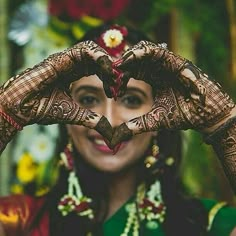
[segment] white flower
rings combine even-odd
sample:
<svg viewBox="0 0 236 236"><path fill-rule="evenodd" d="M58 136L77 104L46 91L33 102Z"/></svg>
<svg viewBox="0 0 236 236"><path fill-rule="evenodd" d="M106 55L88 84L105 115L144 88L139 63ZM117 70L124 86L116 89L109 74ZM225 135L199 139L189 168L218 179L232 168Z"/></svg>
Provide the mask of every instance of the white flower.
<svg viewBox="0 0 236 236"><path fill-rule="evenodd" d="M47 135L43 133L39 133L32 137L32 142L30 146L29 147L29 151L36 162L40 163L49 160L53 156L55 148L55 142Z"/></svg>
<svg viewBox="0 0 236 236"><path fill-rule="evenodd" d="M13 154L13 161L17 163L24 152L28 150L29 144L31 143L31 139L32 135L34 135L39 132L38 127L37 125L28 125L30 126L25 126L23 130L19 133L16 140L16 144L14 146L12 156Z"/></svg>
<svg viewBox="0 0 236 236"><path fill-rule="evenodd" d="M59 128L57 124L51 124L53 125L49 125L45 127L45 131L46 131L49 136L50 134L50 137L55 138L57 138L59 134Z"/></svg>
<svg viewBox="0 0 236 236"><path fill-rule="evenodd" d="M149 191L148 190L147 195L149 199L149 200L154 201L155 201L155 198L158 197L161 199L161 188L160 183L158 180L152 184Z"/></svg>
<svg viewBox="0 0 236 236"><path fill-rule="evenodd" d="M119 30L115 29L111 29L107 31L104 34L103 39L106 46L107 47L112 48L116 47L121 44L122 40L123 40L123 36L121 32Z"/></svg>

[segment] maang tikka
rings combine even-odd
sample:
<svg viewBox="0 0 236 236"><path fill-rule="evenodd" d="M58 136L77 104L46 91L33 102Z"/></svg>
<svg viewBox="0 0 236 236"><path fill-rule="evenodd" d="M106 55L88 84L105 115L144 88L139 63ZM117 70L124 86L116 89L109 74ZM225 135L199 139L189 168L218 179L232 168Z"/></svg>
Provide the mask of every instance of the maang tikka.
<svg viewBox="0 0 236 236"><path fill-rule="evenodd" d="M90 207L91 202L92 202L91 198L89 198L83 195L75 169L74 163L72 144L73 143L69 142L62 153L60 154L61 160L61 162L69 172L68 179L68 190L66 194L62 196L58 205L58 209L64 217L70 213L74 212L80 216L86 216L90 219L93 219L94 217L93 211Z"/></svg>

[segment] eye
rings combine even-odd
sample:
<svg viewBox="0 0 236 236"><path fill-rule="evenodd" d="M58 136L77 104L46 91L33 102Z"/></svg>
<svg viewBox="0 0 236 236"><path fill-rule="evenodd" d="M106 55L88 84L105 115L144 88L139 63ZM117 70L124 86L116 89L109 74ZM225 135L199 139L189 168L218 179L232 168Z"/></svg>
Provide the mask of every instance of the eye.
<svg viewBox="0 0 236 236"><path fill-rule="evenodd" d="M85 108L89 108L93 107L99 103L99 102L98 98L92 95L82 95L84 96L80 96L78 99L78 103Z"/></svg>
<svg viewBox="0 0 236 236"><path fill-rule="evenodd" d="M130 95L125 95L121 98L121 102L127 107L131 109L135 109L140 107L143 103L143 101L139 96L135 95L128 94Z"/></svg>

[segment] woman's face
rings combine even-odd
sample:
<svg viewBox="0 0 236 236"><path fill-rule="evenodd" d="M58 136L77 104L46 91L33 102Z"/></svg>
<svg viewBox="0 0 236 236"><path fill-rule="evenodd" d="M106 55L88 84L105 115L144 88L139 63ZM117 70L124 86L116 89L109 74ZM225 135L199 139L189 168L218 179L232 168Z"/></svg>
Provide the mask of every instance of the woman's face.
<svg viewBox="0 0 236 236"><path fill-rule="evenodd" d="M103 85L99 78L95 75L81 78L80 80L73 83L72 88L72 96L82 107L90 109L105 116L109 121L113 127L117 126L133 118L144 114L150 111L153 101L151 89L149 85L142 81L131 79L129 81L126 94L119 98L115 101L106 97L103 89ZM72 125L68 125L67 128L75 146L86 162L98 169L98 170L113 173L121 171L135 163L142 157L148 146L153 135L153 133L145 133L134 136L132 139L122 144L118 152L114 156L112 151L108 147L103 140L103 137L96 131L82 126Z"/></svg>

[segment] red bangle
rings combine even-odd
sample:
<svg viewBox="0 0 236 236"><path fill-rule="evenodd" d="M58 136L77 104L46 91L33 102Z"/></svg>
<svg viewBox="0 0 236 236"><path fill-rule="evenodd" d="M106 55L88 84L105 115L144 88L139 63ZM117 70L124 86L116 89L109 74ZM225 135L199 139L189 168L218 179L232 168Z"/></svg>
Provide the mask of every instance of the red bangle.
<svg viewBox="0 0 236 236"><path fill-rule="evenodd" d="M20 125L14 120L12 119L14 118L12 118L4 112L1 110L0 111L0 115L9 123L16 129L20 131L21 130L23 129L21 125Z"/></svg>

